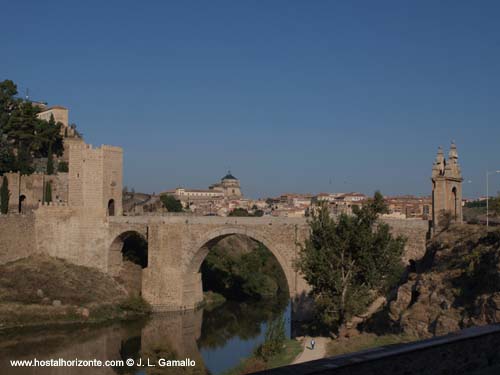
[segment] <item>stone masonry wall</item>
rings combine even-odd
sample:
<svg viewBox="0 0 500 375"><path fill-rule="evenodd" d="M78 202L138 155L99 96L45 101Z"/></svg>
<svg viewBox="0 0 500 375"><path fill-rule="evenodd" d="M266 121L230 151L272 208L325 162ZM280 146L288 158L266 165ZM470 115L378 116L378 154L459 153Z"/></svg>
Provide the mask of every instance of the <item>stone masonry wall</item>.
<svg viewBox="0 0 500 375"><path fill-rule="evenodd" d="M107 217L99 210L54 203L40 206L34 213L34 217L4 218L0 221L1 245L0 263L38 252L65 259L73 263L96 268L109 273L113 248L121 260L120 238L125 232L136 231L148 240L148 267L143 270L142 295L160 310L191 309L202 299L202 288L199 268L209 250L217 240L232 234L246 235L264 244L274 255L282 267L288 282L290 294L294 297L302 294L309 289L300 274L295 271L293 262L309 230L305 219L275 218L171 217L125 217L121 216ZM408 239L405 260L419 258L425 250L426 222L417 220L388 220L394 233L405 235Z"/></svg>
<svg viewBox="0 0 500 375"><path fill-rule="evenodd" d="M265 219L256 222L251 219L216 219L202 220L196 217L191 224L191 219L169 218L168 223L150 223L149 228L148 268L144 270L143 279L143 296L159 310L193 309L202 299L202 287L199 269L212 244L225 236L232 234L241 234L246 235L264 244L274 255L282 267L288 282L290 294L294 296L301 293L308 288L305 282L295 271L292 265L298 250L298 244L302 243L307 233L307 228L290 223L266 222Z"/></svg>
<svg viewBox="0 0 500 375"><path fill-rule="evenodd" d="M391 229L391 233L395 236L401 235L407 238L407 242L405 247L405 251L403 255L403 262L408 263L410 259L417 260L421 258L425 254L426 246L426 242L428 238L429 226L429 222L425 220L415 219L404 219L382 218L382 221L388 224Z"/></svg>
<svg viewBox="0 0 500 375"><path fill-rule="evenodd" d="M2 264L32 255L36 250L35 219L33 215L8 214L10 215L0 215L0 264Z"/></svg>
<svg viewBox="0 0 500 375"><path fill-rule="evenodd" d="M122 149L118 147L104 145L100 147L95 148L82 142L75 141L68 144L69 150L69 176L68 180L69 198L69 205L73 207L80 207L93 210L98 213L104 216L108 207L108 202L113 198L115 207L115 215L122 215Z"/></svg>
<svg viewBox="0 0 500 375"><path fill-rule="evenodd" d="M104 218L100 215L96 215L93 211L61 205L54 204L41 206L35 213L36 220L35 224L37 243L37 250L52 256L65 259L75 264L82 265L99 269L105 272L107 269L107 255L109 246L108 239L108 227Z"/></svg>
<svg viewBox="0 0 500 375"><path fill-rule="evenodd" d="M52 175L48 175L41 173L34 173L30 175L23 175L17 172L14 173L6 173L10 195L9 204L9 213L18 213L20 205L22 213L28 213L37 208L42 201L44 196L44 188L47 183L50 183L52 187L52 201L57 202L68 202L68 173L59 173ZM0 176L0 184L2 183L4 176ZM21 197L23 197L22 201L20 202Z"/></svg>

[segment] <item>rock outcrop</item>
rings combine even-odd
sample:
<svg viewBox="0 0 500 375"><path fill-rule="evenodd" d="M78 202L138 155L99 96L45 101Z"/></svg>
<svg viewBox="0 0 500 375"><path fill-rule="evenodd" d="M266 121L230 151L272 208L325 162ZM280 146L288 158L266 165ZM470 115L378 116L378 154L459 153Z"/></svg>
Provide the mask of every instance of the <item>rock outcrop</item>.
<svg viewBox="0 0 500 375"><path fill-rule="evenodd" d="M389 304L384 314L395 330L414 336L422 338L446 334L463 328L500 322L500 229L487 231L484 227L468 225L457 225L435 236L428 244L426 253L422 259L415 264L408 274L405 282L398 288L396 296Z"/></svg>

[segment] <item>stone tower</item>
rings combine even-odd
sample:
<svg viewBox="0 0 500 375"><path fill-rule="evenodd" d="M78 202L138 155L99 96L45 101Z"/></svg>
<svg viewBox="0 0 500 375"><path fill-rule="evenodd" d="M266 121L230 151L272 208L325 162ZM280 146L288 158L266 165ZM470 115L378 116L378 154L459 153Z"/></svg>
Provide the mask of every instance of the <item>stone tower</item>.
<svg viewBox="0 0 500 375"><path fill-rule="evenodd" d="M446 212L450 213L453 220L459 223L463 223L462 210L462 182L463 180L458 162L458 155L456 145L452 142L447 160L445 159L442 148L440 146L432 170L432 224L435 229L439 224L440 217Z"/></svg>
<svg viewBox="0 0 500 375"><path fill-rule="evenodd" d="M64 140L69 150L68 206L81 208L98 215L118 216L122 215L122 148L105 145L94 149L91 145L86 144L79 138L68 138Z"/></svg>

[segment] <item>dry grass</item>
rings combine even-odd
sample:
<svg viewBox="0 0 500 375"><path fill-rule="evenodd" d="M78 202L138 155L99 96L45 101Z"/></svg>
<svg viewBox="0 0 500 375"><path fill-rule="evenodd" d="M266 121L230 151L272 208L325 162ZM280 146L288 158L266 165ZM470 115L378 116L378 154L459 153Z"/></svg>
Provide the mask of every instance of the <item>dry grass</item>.
<svg viewBox="0 0 500 375"><path fill-rule="evenodd" d="M364 350L388 345L399 344L418 340L417 338L403 334L399 335L392 334L386 335L377 335L369 333L365 333L348 339L333 340L327 344L327 356L335 356Z"/></svg>
<svg viewBox="0 0 500 375"><path fill-rule="evenodd" d="M83 305L95 302L112 302L127 297L124 289L111 277L95 269L71 264L63 260L42 255L36 255L0 266L0 297L2 302L12 302L28 304L40 303L44 297L54 300L59 300L64 304ZM37 295L38 290L43 291L43 296Z"/></svg>
<svg viewBox="0 0 500 375"><path fill-rule="evenodd" d="M97 270L82 266L74 265L62 260L42 255L36 255L0 266L0 331L15 327L84 322L99 322L111 319L125 319L141 315L147 314L151 308L139 297L129 297L124 288L113 278ZM53 300L61 301L61 306L53 306ZM87 313L83 313L84 308Z"/></svg>

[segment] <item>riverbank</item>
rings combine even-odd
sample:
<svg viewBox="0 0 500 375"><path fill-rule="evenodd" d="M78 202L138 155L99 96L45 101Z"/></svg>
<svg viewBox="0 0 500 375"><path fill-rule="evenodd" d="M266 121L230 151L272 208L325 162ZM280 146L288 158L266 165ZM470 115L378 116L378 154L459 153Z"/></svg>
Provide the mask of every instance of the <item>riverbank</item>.
<svg viewBox="0 0 500 375"><path fill-rule="evenodd" d="M266 361L255 355L242 361L239 365L232 369L223 373L223 375L235 375L248 374L254 372L266 370L291 364L294 360L302 351L302 344L298 341L294 339L289 339L284 342L282 352L270 358Z"/></svg>
<svg viewBox="0 0 500 375"><path fill-rule="evenodd" d="M202 308L207 310L211 310L223 304L227 301L225 297L221 294L210 291L206 291L208 292L203 292L203 301L199 304L198 308Z"/></svg>
<svg viewBox="0 0 500 375"><path fill-rule="evenodd" d="M302 352L293 360L292 364L296 364L306 362L323 358L326 356L326 349L331 340L330 338L322 337L314 337L315 343L315 347L313 349L311 346L311 341L313 337L305 337L300 340L302 348Z"/></svg>
<svg viewBox="0 0 500 375"><path fill-rule="evenodd" d="M43 255L36 255L0 266L0 333L14 329L48 325L59 325L81 323L99 323L110 320L127 320L149 315L151 307L138 296L130 296L122 286L111 277L97 270L86 267L74 265L62 260Z"/></svg>

